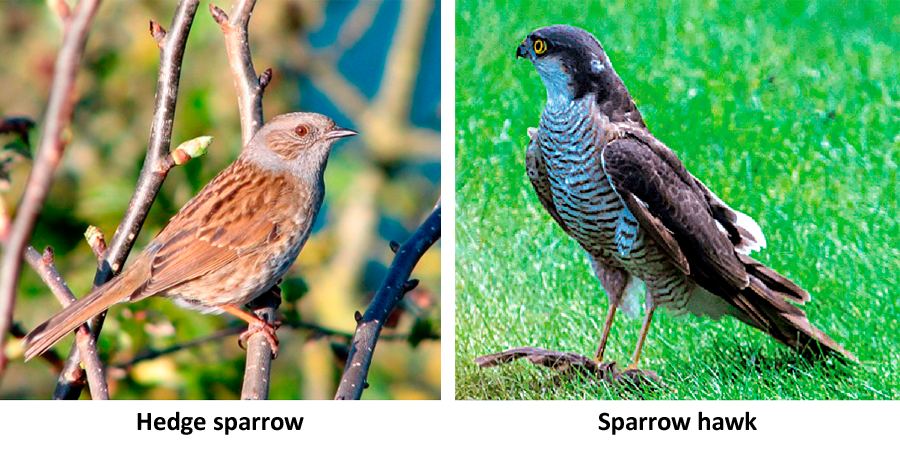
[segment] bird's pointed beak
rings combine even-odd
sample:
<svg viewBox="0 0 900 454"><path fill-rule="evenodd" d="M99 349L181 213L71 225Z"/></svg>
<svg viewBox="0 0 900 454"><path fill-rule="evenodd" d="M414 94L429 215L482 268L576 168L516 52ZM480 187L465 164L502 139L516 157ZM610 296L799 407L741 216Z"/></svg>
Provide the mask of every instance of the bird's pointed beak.
<svg viewBox="0 0 900 454"><path fill-rule="evenodd" d="M342 138L351 137L359 134L354 130L337 126L334 126L330 131L325 134L325 138L333 140Z"/></svg>
<svg viewBox="0 0 900 454"><path fill-rule="evenodd" d="M519 57L526 58L526 60L529 56L528 51L529 47L527 45L527 39L521 43L518 47L516 51L516 58L517 60Z"/></svg>

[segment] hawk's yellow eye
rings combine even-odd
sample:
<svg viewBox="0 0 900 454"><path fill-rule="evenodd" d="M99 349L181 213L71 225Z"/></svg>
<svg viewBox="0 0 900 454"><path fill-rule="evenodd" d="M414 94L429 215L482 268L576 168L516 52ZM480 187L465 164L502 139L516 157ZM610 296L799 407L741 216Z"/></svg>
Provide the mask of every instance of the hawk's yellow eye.
<svg viewBox="0 0 900 454"><path fill-rule="evenodd" d="M537 55L540 55L546 52L547 48L547 43L543 40L539 39L534 42L534 50Z"/></svg>

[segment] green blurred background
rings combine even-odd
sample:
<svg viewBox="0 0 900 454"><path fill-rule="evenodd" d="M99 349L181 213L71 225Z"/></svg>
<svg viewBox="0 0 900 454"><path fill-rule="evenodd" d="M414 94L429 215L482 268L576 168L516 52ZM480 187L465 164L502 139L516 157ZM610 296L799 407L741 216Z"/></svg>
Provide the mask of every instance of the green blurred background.
<svg viewBox="0 0 900 454"><path fill-rule="evenodd" d="M343 366L348 338L355 328L354 311L364 311L392 259L388 240L404 241L421 222L439 198L440 6L429 2L262 1L257 4L250 23L250 43L257 72L272 66L275 75L264 96L265 118L296 110L316 111L333 117L338 124L359 130L360 137L337 145L326 171L327 196L313 234L283 284L284 300L280 312L286 320L339 332L328 336L309 329L280 328L281 352L273 364L271 397L277 399L332 399ZM156 86L158 50L147 29L152 18L168 29L175 1L108 1L101 6L89 38L83 68L78 78L72 139L31 242L39 250L51 245L56 250L57 266L77 296L89 291L97 263L82 235L89 224L99 226L110 240L131 195L146 151ZM184 310L161 298L113 308L100 337L101 357L107 365L112 398L159 399L227 399L239 396L245 358L234 336L136 363L136 355L181 344L242 323L228 316L211 316ZM208 12L208 1L199 6L186 49L172 143L176 144L203 134L216 137L208 154L170 172L134 248L138 252L187 200L239 154L241 141L236 98L221 31ZM413 276L423 282L403 301L403 310L378 344L364 399L434 399L440 396L440 242L420 260ZM40 122L61 37L61 24L43 2L0 2L0 117L25 116ZM9 345L12 361L0 387L0 398L49 398L57 377L46 360L22 363L19 342ZM14 320L26 331L54 313L60 306L37 276L25 266ZM0 194L10 208L18 202L31 162L6 149L0 159L11 172L11 186ZM67 339L55 349L66 355L71 342ZM0 147L11 144L12 136L0 136ZM35 145L41 124L30 136ZM227 13L231 2L218 3Z"/></svg>
<svg viewBox="0 0 900 454"><path fill-rule="evenodd" d="M461 0L457 2L456 29L456 397L460 399L580 399L603 398L724 399L880 399L900 397L900 178L900 1L730 1L700 0L543 1ZM514 58L516 47L531 30L556 23L577 25L597 35L653 133L676 152L687 168L725 201L756 219L768 238L768 248L753 256L809 289L813 300L804 307L812 322L860 358L861 363L848 368L828 361L812 365L761 333L733 319L712 320L657 311L643 353L640 366L660 373L665 389L632 394L588 380L559 380L557 373L521 361L493 369L477 369L472 359L512 347L531 346L590 355L594 354L608 302L578 243L564 234L538 202L524 172L527 127L536 126L547 95L531 63ZM618 316L613 327L605 359L628 364L642 321Z"/></svg>

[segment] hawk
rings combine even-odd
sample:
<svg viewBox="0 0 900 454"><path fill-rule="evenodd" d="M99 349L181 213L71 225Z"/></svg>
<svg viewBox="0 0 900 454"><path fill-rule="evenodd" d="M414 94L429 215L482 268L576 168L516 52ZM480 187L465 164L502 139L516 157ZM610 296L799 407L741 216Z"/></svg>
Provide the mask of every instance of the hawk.
<svg viewBox="0 0 900 454"><path fill-rule="evenodd" d="M540 201L558 225L586 251L596 275L609 297L609 307L596 355L598 363L602 360L612 322L618 308L625 306L628 294L642 281L646 288L646 313L629 369L636 369L655 309L661 306L678 314L690 313L718 319L724 315L732 316L800 352L833 352L855 362L856 358L810 322L803 310L796 306L810 300L808 291L749 256L767 244L758 223L745 214L731 208L688 171L673 151L651 134L635 104L598 40L587 31L571 26L555 25L532 31L518 47L515 56L531 60L546 89L547 100L537 129L529 128L530 141L526 153L527 174Z"/></svg>

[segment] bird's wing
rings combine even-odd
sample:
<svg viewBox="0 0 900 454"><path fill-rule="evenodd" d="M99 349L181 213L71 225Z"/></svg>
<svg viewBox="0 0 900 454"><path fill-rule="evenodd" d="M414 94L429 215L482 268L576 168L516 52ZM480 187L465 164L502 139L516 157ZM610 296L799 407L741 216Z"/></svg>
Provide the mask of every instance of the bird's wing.
<svg viewBox="0 0 900 454"><path fill-rule="evenodd" d="M557 210L552 198L546 165L540 152L538 143L537 130L533 128L529 128L528 133L530 140L527 148L525 157L526 171L530 181L535 190L539 200L544 208L564 231L568 232L566 225L562 220Z"/></svg>
<svg viewBox="0 0 900 454"><path fill-rule="evenodd" d="M248 181L246 172L234 171L230 168L225 170L176 214L142 254L152 254L148 261L150 269L147 281L133 293L131 300L136 300L163 292L177 285L203 276L240 257L256 253L269 242L286 233L279 231L278 220L275 216L287 215L289 210L278 206L285 198L286 193L291 190L291 181L285 178L267 178L263 181ZM217 188L217 192L206 190L213 187Z"/></svg>
<svg viewBox="0 0 900 454"><path fill-rule="evenodd" d="M687 171L671 150L654 138L643 136L641 132L625 132L606 144L602 151L603 168L616 191L642 227L678 261L680 252L690 269L690 275L699 285L738 309L728 313L769 334L777 340L802 352L815 353L829 350L855 361L855 356L811 324L803 310L792 304L808 301L810 297L806 291L785 277L738 251L742 246L762 239L761 231L756 234L747 229L740 230L747 222L737 215ZM732 230L739 229L736 236Z"/></svg>
<svg viewBox="0 0 900 454"><path fill-rule="evenodd" d="M734 288L743 289L749 285L749 279L744 266L735 254L734 246L726 235L718 226L706 197L696 185L693 178L685 169L673 152L657 141L651 145L629 133L607 143L602 149L601 163L614 189L645 231L668 252L677 266L688 274L695 275L698 267L723 278Z"/></svg>

